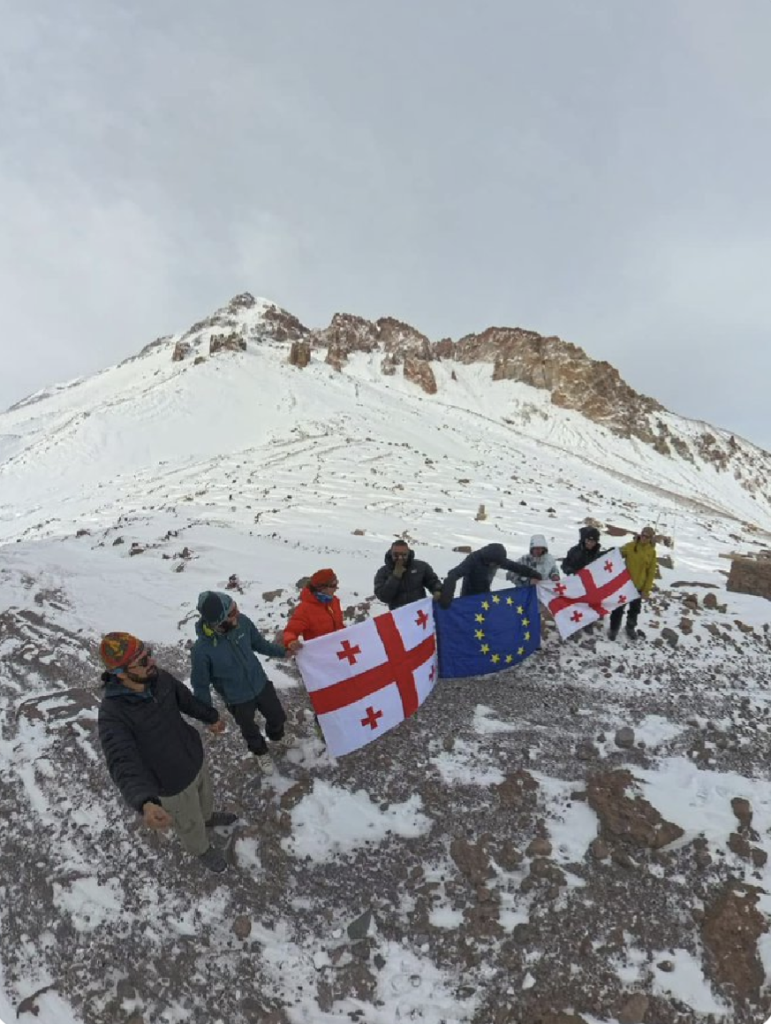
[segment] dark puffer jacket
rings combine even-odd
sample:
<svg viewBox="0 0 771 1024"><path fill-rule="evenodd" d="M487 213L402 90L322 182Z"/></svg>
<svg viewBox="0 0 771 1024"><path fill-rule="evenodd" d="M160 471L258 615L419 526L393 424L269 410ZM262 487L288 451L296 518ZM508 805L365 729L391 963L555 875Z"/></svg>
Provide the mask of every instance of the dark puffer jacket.
<svg viewBox="0 0 771 1024"><path fill-rule="evenodd" d="M429 564L415 558L414 552L410 550L407 560L404 574L400 577L393 575L395 563L390 548L386 553L383 566L379 568L374 579L374 591L377 598L388 605L391 610L422 599L426 596L426 590L430 595L441 588L441 581Z"/></svg>
<svg viewBox="0 0 771 1024"><path fill-rule="evenodd" d="M580 543L570 548L562 563L562 567L565 574L576 574L602 554L599 542L600 534L596 527L584 526L579 531ZM585 543L587 539L593 539L598 542L593 549L587 549Z"/></svg>
<svg viewBox="0 0 771 1024"><path fill-rule="evenodd" d="M202 767L204 756L202 742L198 732L182 718L182 713L211 725L220 717L215 709L198 701L186 686L166 671L159 669L157 678L144 693L135 693L120 684L115 676L105 673L102 678L106 685L98 716L98 734L110 775L128 805L140 813L144 804L149 801L158 802L159 797L176 795L190 785Z"/></svg>
<svg viewBox="0 0 771 1024"><path fill-rule="evenodd" d="M443 586L440 602L443 606L447 606L454 596L456 581L462 579L461 597L489 592L498 567L503 568L529 579L541 579L540 574L527 566L508 559L506 549L502 544L493 543L471 553L458 565L448 573Z"/></svg>

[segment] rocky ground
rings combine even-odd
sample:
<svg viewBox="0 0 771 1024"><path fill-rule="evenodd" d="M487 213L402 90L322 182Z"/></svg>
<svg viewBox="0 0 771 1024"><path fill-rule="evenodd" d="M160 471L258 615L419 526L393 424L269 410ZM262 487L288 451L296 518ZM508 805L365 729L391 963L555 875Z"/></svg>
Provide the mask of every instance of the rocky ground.
<svg viewBox="0 0 771 1024"><path fill-rule="evenodd" d="M610 642L602 628L564 643L548 635L543 650L515 670L483 678L442 682L416 717L371 746L333 763L314 738L304 696L287 669L275 670L301 746L281 757L278 781L261 781L232 729L221 740L206 736L218 796L243 819L222 840L232 867L217 879L180 855L174 842L146 832L120 803L103 767L95 732L97 673L89 641L51 625L57 594L41 594L39 613L8 611L0 619L2 720L0 938L7 985L20 1020L44 1020L45 990L63 997L87 1024L154 1024L169 1021L288 1024L304 1021L446 1020L482 1024L577 1024L616 1020L624 1024L703 1024L719 1020L755 1024L771 1014L761 947L769 926L761 907L771 843L740 780L766 780L769 760L768 635L732 621L685 582L662 593L646 611L644 640ZM429 822L413 836L394 833L323 859L295 855L290 844L300 807L321 786L366 795L383 812L413 804ZM643 784L673 759L709 783L703 817L730 812L735 826L722 844L646 799ZM687 962L702 971L720 1014L679 1001L669 983ZM681 604L683 618L710 626L697 648L684 644L689 625L661 633L660 616ZM437 1017L422 1016L410 989L423 990L436 973ZM182 647L160 652L160 659L184 676L187 655ZM670 725L652 746L639 726L656 716Z"/></svg>

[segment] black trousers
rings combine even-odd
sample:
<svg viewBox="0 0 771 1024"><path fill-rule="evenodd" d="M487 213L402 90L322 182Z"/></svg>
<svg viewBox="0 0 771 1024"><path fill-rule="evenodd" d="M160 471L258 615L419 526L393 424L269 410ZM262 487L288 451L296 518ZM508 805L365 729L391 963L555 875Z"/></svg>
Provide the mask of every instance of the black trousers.
<svg viewBox="0 0 771 1024"><path fill-rule="evenodd" d="M248 748L254 754L260 755L267 753L267 744L255 720L255 714L258 709L265 719L265 732L269 740L277 741L283 738L286 719L286 715L272 682L268 680L259 695L249 701L227 705L245 740Z"/></svg>
<svg viewBox="0 0 771 1024"><path fill-rule="evenodd" d="M641 610L642 602L642 598L637 598L627 604L616 608L611 612L610 619L610 629L618 631L621 625L625 607L627 610L627 621L626 628L630 631L636 628L637 621Z"/></svg>

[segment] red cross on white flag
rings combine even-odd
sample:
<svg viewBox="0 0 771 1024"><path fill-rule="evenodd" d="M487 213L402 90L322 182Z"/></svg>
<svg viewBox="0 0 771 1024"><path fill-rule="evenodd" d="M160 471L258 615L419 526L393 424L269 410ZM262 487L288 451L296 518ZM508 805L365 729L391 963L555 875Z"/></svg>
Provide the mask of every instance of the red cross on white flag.
<svg viewBox="0 0 771 1024"><path fill-rule="evenodd" d="M427 598L308 642L298 651L297 662L331 755L342 756L374 740L414 713L432 690L438 676L435 630L431 599Z"/></svg>
<svg viewBox="0 0 771 1024"><path fill-rule="evenodd" d="M618 549L613 549L598 558L576 574L564 577L559 582L541 581L536 584L540 601L548 606L554 617L560 636L565 639L578 630L607 615L615 608L637 598L639 594L631 580L623 557Z"/></svg>

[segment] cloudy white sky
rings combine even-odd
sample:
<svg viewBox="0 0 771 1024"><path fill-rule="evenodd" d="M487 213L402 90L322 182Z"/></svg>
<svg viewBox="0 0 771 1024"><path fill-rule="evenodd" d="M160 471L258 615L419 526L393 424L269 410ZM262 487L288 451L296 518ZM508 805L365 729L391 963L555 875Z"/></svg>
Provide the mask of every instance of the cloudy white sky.
<svg viewBox="0 0 771 1024"><path fill-rule="evenodd" d="M272 299L312 326L324 326L335 311L404 318L435 339L506 324L558 335L613 363L630 383L679 413L709 420L771 448L767 399L771 360L771 4L766 0L639 0L477 0L326 1L80 0L0 0L0 332L4 355L0 407L50 382L92 372L133 353L159 335L182 329L245 289Z"/></svg>

